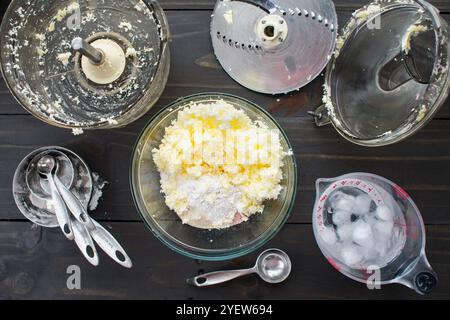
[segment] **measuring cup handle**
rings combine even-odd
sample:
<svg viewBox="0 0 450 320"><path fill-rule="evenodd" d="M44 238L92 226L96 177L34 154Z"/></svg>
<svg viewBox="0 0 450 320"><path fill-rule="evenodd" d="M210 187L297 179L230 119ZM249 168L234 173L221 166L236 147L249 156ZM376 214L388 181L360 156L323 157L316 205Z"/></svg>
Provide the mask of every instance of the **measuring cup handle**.
<svg viewBox="0 0 450 320"><path fill-rule="evenodd" d="M418 293L423 294L428 294L432 292L437 285L438 282L437 277L434 272L427 271L423 271L416 275L414 281L414 288Z"/></svg>
<svg viewBox="0 0 450 320"><path fill-rule="evenodd" d="M60 181L59 177L55 176L54 177L55 184L60 194L66 205L69 210L79 222L85 226L90 230L95 229L95 227L89 216L85 207L81 203L79 199Z"/></svg>
<svg viewBox="0 0 450 320"><path fill-rule="evenodd" d="M52 199L53 204L58 223L65 236L70 240L74 240L74 235L71 222L70 217L68 213L67 208L58 190L54 180L52 176L48 174L48 181L50 186Z"/></svg>
<svg viewBox="0 0 450 320"><path fill-rule="evenodd" d="M405 275L401 278L399 282L413 289L418 293L423 295L431 293L438 283L438 279L436 274L431 267L424 253L412 269Z"/></svg>

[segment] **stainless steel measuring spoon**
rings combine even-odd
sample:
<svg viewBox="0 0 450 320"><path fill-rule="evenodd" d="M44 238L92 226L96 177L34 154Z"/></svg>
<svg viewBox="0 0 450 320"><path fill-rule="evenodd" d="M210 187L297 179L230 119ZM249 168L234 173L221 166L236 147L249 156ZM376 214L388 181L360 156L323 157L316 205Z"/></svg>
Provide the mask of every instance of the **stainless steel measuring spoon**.
<svg viewBox="0 0 450 320"><path fill-rule="evenodd" d="M50 186L52 201L54 206L57 219L59 225L64 234L69 240L73 240L74 236L72 226L68 212L65 204L56 186L53 174L55 169L57 165L54 158L46 155L41 158L38 162L38 170L48 181Z"/></svg>
<svg viewBox="0 0 450 320"><path fill-rule="evenodd" d="M213 272L201 275L187 280L188 284L199 287L205 287L223 283L237 278L255 273L257 274L265 281L273 284L280 283L286 280L290 274L292 266L289 256L281 250L277 249L269 249L260 254L254 267L249 269L234 270Z"/></svg>
<svg viewBox="0 0 450 320"><path fill-rule="evenodd" d="M99 258L92 238L86 226L85 226L76 220L72 220L74 236L75 241L80 250L87 260L94 266L98 266L99 262Z"/></svg>
<svg viewBox="0 0 450 320"><path fill-rule="evenodd" d="M106 254L107 254L115 261L119 264L127 268L131 268L133 263L125 251L115 238L102 226L94 220L92 220L95 226L95 230L90 230L90 234L94 240Z"/></svg>

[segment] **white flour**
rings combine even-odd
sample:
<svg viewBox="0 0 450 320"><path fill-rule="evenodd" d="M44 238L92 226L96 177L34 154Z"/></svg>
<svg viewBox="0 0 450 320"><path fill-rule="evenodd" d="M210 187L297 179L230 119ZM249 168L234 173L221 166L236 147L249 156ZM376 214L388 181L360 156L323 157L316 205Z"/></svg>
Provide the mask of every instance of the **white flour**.
<svg viewBox="0 0 450 320"><path fill-rule="evenodd" d="M93 185L93 190L91 198L88 207L90 211L92 211L96 210L99 204L99 202L103 195L103 191L104 187L108 184L108 182L100 177L98 173L94 172L92 173Z"/></svg>
<svg viewBox="0 0 450 320"><path fill-rule="evenodd" d="M215 176L206 175L196 179L178 179L178 196L187 200L187 206L183 212L179 215L184 223L200 228L215 228L220 229L229 227L238 223L242 222L243 218L238 212L242 209L241 199L242 195L241 191L237 187L231 186L225 189L220 179ZM164 176L161 178L164 180Z"/></svg>

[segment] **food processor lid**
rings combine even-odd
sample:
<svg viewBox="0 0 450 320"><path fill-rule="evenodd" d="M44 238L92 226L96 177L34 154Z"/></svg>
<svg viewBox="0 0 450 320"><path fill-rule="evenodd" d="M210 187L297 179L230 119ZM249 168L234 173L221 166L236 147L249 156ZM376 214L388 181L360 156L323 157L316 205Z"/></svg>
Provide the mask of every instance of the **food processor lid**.
<svg viewBox="0 0 450 320"><path fill-rule="evenodd" d="M252 90L263 93L274 94L286 93L301 88L317 77L327 64L334 49L337 33L337 16L333 2L329 0L222 0L217 2L211 24L211 34L215 55L225 70L231 77L242 85Z"/></svg>
<svg viewBox="0 0 450 320"><path fill-rule="evenodd" d="M149 0L99 0L95 1L83 0L52 1L38 0L13 0L2 23L1 35L4 46L1 56L3 73L8 84L14 94L26 109L42 120L59 126L71 128L89 128L115 126L131 113L131 109L142 100L148 92L162 85L154 83L166 55L165 48L169 37L167 22L163 11L157 1ZM97 66L87 62L86 56L73 47L73 39L82 39L84 44L90 44L106 56L117 55ZM96 72L106 72L113 74L97 76ZM111 66L116 66L116 61L119 69L107 70Z"/></svg>
<svg viewBox="0 0 450 320"><path fill-rule="evenodd" d="M326 80L324 101L331 120L340 133L353 142L364 145L377 146L396 142L412 134L424 125L436 112L448 93L449 87L448 57L449 45L447 24L440 17L436 8L424 1L395 0L374 2L355 12L338 39L334 56L328 68Z"/></svg>

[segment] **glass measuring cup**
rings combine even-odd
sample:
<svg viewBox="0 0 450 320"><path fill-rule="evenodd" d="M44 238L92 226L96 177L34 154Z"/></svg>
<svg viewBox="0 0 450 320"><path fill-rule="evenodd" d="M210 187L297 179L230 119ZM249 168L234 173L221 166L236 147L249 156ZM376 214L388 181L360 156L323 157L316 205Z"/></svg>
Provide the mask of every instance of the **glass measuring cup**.
<svg viewBox="0 0 450 320"><path fill-rule="evenodd" d="M316 200L313 213L313 228L315 237L319 247L330 264L336 269L351 279L364 283L370 283L376 286L395 283L403 284L421 294L426 294L431 292L437 284L437 275L432 269L426 257L425 250L425 227L419 210L408 194L400 187L394 183L382 177L366 173L352 173L340 177L329 179L319 179L316 183ZM398 248L384 264L378 266L374 264L353 266L348 265L342 257L339 251L339 235L335 244L331 245L327 234L336 227L330 217L332 199L339 192L356 195L365 194L371 198L371 211L381 206L389 206L393 209L394 232L399 229ZM377 276L373 277L376 270Z"/></svg>

